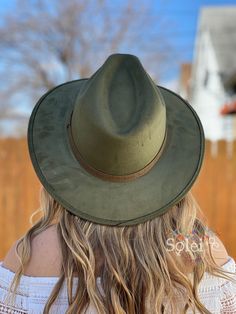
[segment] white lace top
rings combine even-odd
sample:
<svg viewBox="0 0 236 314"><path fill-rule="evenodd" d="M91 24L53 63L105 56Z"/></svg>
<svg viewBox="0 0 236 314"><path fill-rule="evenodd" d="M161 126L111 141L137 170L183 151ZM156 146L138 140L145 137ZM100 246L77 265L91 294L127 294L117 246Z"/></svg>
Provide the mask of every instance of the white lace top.
<svg viewBox="0 0 236 314"><path fill-rule="evenodd" d="M2 314L6 313L23 314L36 314L43 313L44 306L52 290L58 279L57 277L38 277L22 276L17 291L17 295L15 301L15 306L10 306L5 304L5 300L9 286L15 274L2 266L0 262L0 313ZM236 314L236 284L228 280L213 276L206 272L199 286L199 295L201 301L212 314ZM65 313L68 306L66 284L64 284L59 296L51 309L50 313ZM229 258L228 262L222 266L223 269L234 273L233 278L236 279L236 270L235 261L231 258ZM85 314L96 314L96 310L91 305ZM98 279L98 285L100 284ZM192 313L190 310L188 313Z"/></svg>

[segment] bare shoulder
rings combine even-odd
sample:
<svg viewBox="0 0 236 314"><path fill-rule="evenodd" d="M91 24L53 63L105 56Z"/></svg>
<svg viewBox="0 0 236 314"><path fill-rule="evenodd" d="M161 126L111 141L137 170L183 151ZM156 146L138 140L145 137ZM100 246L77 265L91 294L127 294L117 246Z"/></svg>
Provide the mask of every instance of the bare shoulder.
<svg viewBox="0 0 236 314"><path fill-rule="evenodd" d="M30 260L24 272L24 275L32 276L47 277L59 276L61 268L62 256L58 237L57 232L56 225L52 225L42 232L33 238L32 243L32 252ZM11 248L7 254L3 262L3 267L4 267L14 272L17 270L20 265L19 259L16 254L16 248L18 241L16 241Z"/></svg>
<svg viewBox="0 0 236 314"><path fill-rule="evenodd" d="M227 251L223 243L218 236L212 233L208 241L208 243L206 247L206 251L205 251L207 255L211 255L214 261L217 265L221 267L222 266L229 260L229 256ZM184 255L183 272L190 273L194 270L193 269L194 263L190 262L188 258L187 260ZM182 258L180 261L183 262Z"/></svg>
<svg viewBox="0 0 236 314"><path fill-rule="evenodd" d="M228 261L229 257L228 253L223 243L217 235L212 235L209 240L209 249L212 256L215 262L218 266L222 266Z"/></svg>

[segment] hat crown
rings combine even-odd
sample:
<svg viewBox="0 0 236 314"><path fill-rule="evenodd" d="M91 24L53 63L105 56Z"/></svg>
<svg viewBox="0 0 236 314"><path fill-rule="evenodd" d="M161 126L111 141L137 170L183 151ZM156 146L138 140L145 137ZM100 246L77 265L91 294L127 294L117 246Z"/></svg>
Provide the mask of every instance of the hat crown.
<svg viewBox="0 0 236 314"><path fill-rule="evenodd" d="M91 167L97 170L110 175L121 176L128 175L139 171L149 164L159 152L164 140L166 129L166 113L165 104L160 92L152 80L148 75L137 57L130 55L116 54L109 57L102 66L91 78L87 80L83 87L80 91L75 104L71 120L71 132L76 149L84 161Z"/></svg>

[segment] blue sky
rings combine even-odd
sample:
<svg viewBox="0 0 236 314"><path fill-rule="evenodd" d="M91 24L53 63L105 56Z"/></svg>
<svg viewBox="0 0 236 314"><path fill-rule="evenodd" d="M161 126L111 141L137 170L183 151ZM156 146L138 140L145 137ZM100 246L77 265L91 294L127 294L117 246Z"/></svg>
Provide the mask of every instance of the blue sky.
<svg viewBox="0 0 236 314"><path fill-rule="evenodd" d="M166 20L169 21L169 28L166 32L168 35L170 41L174 47L177 53L177 60L176 64L173 69L166 73L166 76L162 78L164 82L174 81L178 78L179 72L179 67L181 62L191 62L193 57L195 34L196 36L197 24L198 18L201 7L205 6L216 5L236 5L236 0L153 0L153 9L159 14L163 15ZM10 10L14 7L15 0L0 0L0 13L4 11ZM123 0L115 0L115 5L119 3L119 2Z"/></svg>
<svg viewBox="0 0 236 314"><path fill-rule="evenodd" d="M191 62L193 57L194 45L197 27L199 12L203 6L220 5L236 5L236 0L150 0L153 6L153 10L158 16L162 15L167 22L167 29L165 29L165 33L176 52L176 57L173 63L162 78L159 84L170 88L175 90L179 76L180 63ZM15 0L0 0L0 14L14 8ZM123 0L115 0L108 3L116 8ZM148 0L143 0L144 5L146 2ZM135 1L133 1L134 5Z"/></svg>

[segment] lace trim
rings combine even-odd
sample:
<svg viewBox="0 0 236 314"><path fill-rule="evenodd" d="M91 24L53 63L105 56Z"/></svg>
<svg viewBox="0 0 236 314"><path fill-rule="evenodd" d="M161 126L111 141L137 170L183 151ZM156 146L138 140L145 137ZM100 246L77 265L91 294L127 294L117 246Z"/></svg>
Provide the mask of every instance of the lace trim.
<svg viewBox="0 0 236 314"><path fill-rule="evenodd" d="M9 314L28 314L29 312L27 310L23 309L19 309L13 306L2 304L4 303L0 302L0 313L3 314L7 313L7 314L11 313Z"/></svg>
<svg viewBox="0 0 236 314"><path fill-rule="evenodd" d="M235 296L231 296L231 297L224 300L221 300L222 310L221 309L221 314L235 314L236 312L236 301Z"/></svg>
<svg viewBox="0 0 236 314"><path fill-rule="evenodd" d="M28 297L29 295L25 293L23 293L23 292L18 290L17 293L19 295L24 297ZM5 286L1 285L1 282L0 285L0 289L5 290L3 291L7 292L10 290ZM1 314L1 311L0 313Z"/></svg>
<svg viewBox="0 0 236 314"><path fill-rule="evenodd" d="M228 282L221 286L221 297L220 299L221 305L222 311L221 309L221 314L231 314L236 313L236 286L232 282ZM235 278L236 280L236 277Z"/></svg>
<svg viewBox="0 0 236 314"><path fill-rule="evenodd" d="M3 303L10 283L14 276L14 273L5 268L2 267L0 262L0 314L10 313L19 314L24 314L29 313L28 307L30 306L38 311L34 313L40 313L53 287L59 278L55 277L38 277L22 276L20 284L17 290L17 298L14 306L9 304ZM212 314L236 314L236 284L225 279L214 276L208 273L205 273L199 287L199 297L201 301ZM60 293L60 295L55 305L62 309L62 306L66 308L67 300L66 287L64 286ZM235 269L236 267L234 260L230 258L227 263L222 266L223 269L234 274L231 276L236 279ZM98 285L100 282L100 278L98 278ZM61 313L64 313L64 309ZM186 313L192 313L191 311Z"/></svg>

